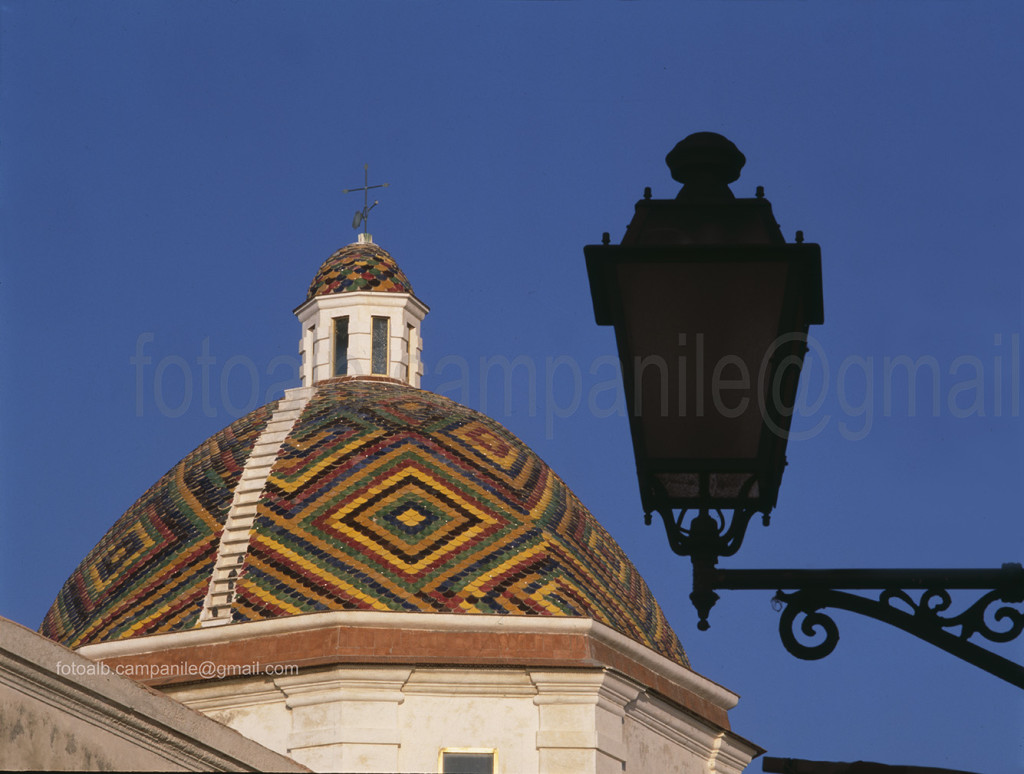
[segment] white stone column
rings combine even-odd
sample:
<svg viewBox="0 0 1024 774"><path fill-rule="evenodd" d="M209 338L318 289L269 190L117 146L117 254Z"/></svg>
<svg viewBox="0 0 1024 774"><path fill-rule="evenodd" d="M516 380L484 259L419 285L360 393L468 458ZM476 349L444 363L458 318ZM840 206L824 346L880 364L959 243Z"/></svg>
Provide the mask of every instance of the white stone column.
<svg viewBox="0 0 1024 774"><path fill-rule="evenodd" d="M334 668L326 671L276 679L275 683L285 694L291 717L291 733L289 737L289 754L296 760L318 771L396 772L399 768L400 731L399 726L399 706L404 700L402 689L412 670L408 668Z"/></svg>
<svg viewBox="0 0 1024 774"><path fill-rule="evenodd" d="M530 675L538 691L534 701L539 711L539 727L537 741L541 774L622 774L627 757L623 726L626 706L640 694L640 688L610 672L602 671L531 671Z"/></svg>

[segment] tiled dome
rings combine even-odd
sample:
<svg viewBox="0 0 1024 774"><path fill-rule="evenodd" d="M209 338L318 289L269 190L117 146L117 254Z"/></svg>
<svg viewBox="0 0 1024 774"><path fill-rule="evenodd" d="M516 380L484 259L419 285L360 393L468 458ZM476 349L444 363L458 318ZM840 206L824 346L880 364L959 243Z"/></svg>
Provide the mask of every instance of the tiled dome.
<svg viewBox="0 0 1024 774"><path fill-rule="evenodd" d="M115 523L69 577L43 621L40 632L70 647L145 634L195 627L210 583L221 533L247 458L277 405L272 403L246 415L206 441L163 476Z"/></svg>
<svg viewBox="0 0 1024 774"><path fill-rule="evenodd" d="M440 396L391 381L344 378L318 382L278 452L259 497L247 551L233 587L230 614L233 623L336 610L366 610L476 614L587 617L605 624L678 663L687 665L685 653L644 581L618 545L565 485L537 455L496 421ZM273 403L235 422L189 455L128 510L70 577L44 620L41 633L70 646L197 627L230 500L241 469L276 408Z"/></svg>
<svg viewBox="0 0 1024 774"><path fill-rule="evenodd" d="M388 252L372 242L361 242L351 244L335 252L322 265L311 283L306 297L307 301L319 296L358 291L396 292L413 294L411 283Z"/></svg>

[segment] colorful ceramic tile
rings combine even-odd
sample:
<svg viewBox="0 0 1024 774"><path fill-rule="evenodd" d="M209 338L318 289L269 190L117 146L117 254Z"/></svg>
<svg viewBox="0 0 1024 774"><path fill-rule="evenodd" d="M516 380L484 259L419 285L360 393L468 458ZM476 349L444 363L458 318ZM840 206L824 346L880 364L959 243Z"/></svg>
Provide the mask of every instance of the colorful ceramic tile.
<svg viewBox="0 0 1024 774"><path fill-rule="evenodd" d="M116 522L67 580L44 620L39 632L70 647L106 640L192 628L196 623L208 588L219 541L234 492L246 460L276 406L276 402L254 411L210 438L163 476Z"/></svg>
<svg viewBox="0 0 1024 774"><path fill-rule="evenodd" d="M249 552L238 581L233 621L257 620L291 613L349 609L591 617L685 665L683 650L642 578L620 548L565 485L535 453L498 423L444 397L396 383L342 379L322 382L279 453L259 505Z"/></svg>
<svg viewBox="0 0 1024 774"><path fill-rule="evenodd" d="M317 296L359 291L395 292L413 294L412 286L406 276L388 252L373 243L355 243L338 250L323 263L308 290L307 301Z"/></svg>
<svg viewBox="0 0 1024 774"><path fill-rule="evenodd" d="M568 488L534 452L494 420L443 397L395 382L343 378L321 382L279 451L259 501L248 552L237 568L231 619L241 622L329 610L362 610L585 617L595 619L679 663L687 663L682 647L642 578L620 548ZM109 531L68 580L42 624L42 633L71 647L108 640L195 628L208 589L220 536L242 468L277 405L273 403L241 419L207 441L154 485Z"/></svg>

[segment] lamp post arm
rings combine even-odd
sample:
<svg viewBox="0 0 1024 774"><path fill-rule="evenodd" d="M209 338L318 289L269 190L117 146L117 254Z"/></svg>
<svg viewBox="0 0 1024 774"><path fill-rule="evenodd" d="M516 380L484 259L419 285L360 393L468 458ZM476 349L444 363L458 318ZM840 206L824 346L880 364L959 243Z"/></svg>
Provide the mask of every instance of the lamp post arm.
<svg viewBox="0 0 1024 774"><path fill-rule="evenodd" d="M1020 688L1024 688L1024 667L968 641L974 634L993 642L1010 642L1024 632L1024 568L1019 564L1005 564L1001 569L859 570L725 570L694 561L694 597L712 600L701 613L699 628L706 628L707 613L717 598L716 589L745 590L777 590L773 602L781 606L780 635L786 649L797 657L810 660L823 658L833 651L839 639L838 627L830 616L821 611L826 608L844 609L890 624L934 645ZM952 603L951 590L983 590L988 591L960 614L946 614ZM878 599L851 594L849 590L879 590ZM803 615L798 631L804 638L820 638L815 643L800 642L797 635L797 618ZM922 591L917 602L908 590ZM959 635L946 630L959 628Z"/></svg>
<svg viewBox="0 0 1024 774"><path fill-rule="evenodd" d="M938 587L949 589L1005 589L1009 592L1016 591L1024 601L1024 568L1019 564L1007 564L997 569L825 569L714 569L710 577L715 588L728 590L821 589L866 590L898 587L904 589L930 589Z"/></svg>

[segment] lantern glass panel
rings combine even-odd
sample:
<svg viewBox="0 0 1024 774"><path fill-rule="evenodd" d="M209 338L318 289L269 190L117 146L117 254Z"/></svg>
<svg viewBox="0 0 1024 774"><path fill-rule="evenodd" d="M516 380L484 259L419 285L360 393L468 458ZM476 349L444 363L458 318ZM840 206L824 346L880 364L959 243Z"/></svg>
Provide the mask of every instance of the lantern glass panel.
<svg viewBox="0 0 1024 774"><path fill-rule="evenodd" d="M707 473L708 494L712 499L737 501L758 498L761 494L759 482L752 471L738 473ZM697 500L701 498L700 481L701 475L694 473L654 473L654 476L669 497L675 500Z"/></svg>
<svg viewBox="0 0 1024 774"><path fill-rule="evenodd" d="M682 262L625 262L618 265L617 278L623 305L625 348L633 360L623 370L632 376L630 411L640 420L644 457L656 471L659 460L701 459L714 468L713 460L742 462L748 471L758 456L764 424L763 409L771 395L770 357L780 329L789 265L786 261L691 260ZM693 490L697 484L686 475L674 474L665 478L666 489ZM724 492L738 490L737 475L716 478L713 488Z"/></svg>

